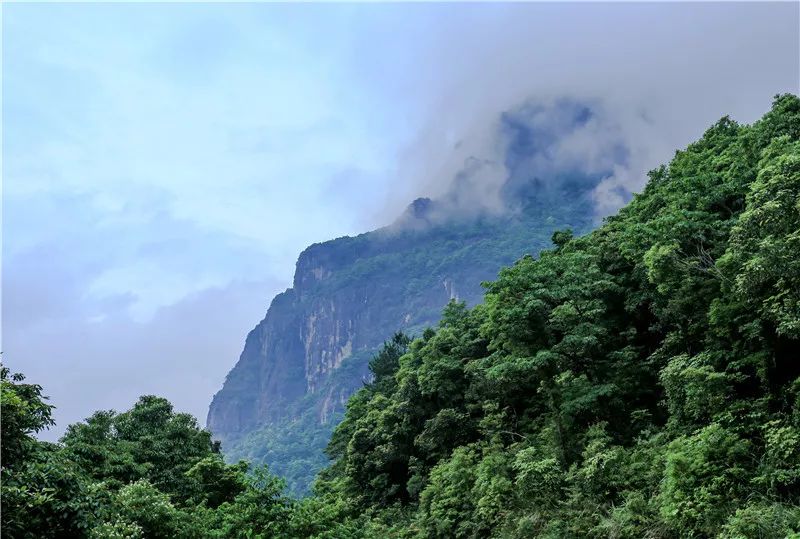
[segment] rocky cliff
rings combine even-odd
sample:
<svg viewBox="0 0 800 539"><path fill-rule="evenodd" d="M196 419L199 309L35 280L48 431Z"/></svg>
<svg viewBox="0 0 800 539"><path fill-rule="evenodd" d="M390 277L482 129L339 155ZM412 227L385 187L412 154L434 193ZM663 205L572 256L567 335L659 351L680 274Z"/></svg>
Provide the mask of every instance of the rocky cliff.
<svg viewBox="0 0 800 539"><path fill-rule="evenodd" d="M546 156L556 141L552 124L544 131L530 122L542 117L541 111L525 111L502 118L507 139L506 180L497 190L498 205L469 207L468 188L480 171L481 163L469 163L447 195L438 200L417 199L393 225L353 237L345 237L310 246L299 257L292 287L274 298L264 319L249 333L241 357L210 405L207 425L229 455L269 463L274 471L286 475L293 491L302 492L315 471L325 462L322 453L330 427L337 421L348 396L368 379L368 363L373 352L398 329L413 334L437 321L443 307L452 299L474 304L482 298L481 282L494 279L498 269L549 246L553 231L569 227L579 233L588 229L595 219L591 191L609 171L555 166ZM556 131L574 132L592 120L588 108L569 103L558 110Z"/></svg>

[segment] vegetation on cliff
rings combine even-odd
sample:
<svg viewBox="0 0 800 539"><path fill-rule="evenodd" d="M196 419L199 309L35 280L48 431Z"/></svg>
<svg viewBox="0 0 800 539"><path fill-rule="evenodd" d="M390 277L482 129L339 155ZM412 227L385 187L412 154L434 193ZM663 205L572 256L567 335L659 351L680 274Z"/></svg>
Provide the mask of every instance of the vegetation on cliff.
<svg viewBox="0 0 800 539"><path fill-rule="evenodd" d="M312 496L297 502L282 497L278 482L262 472L247 476L244 464L223 464L209 436L159 398L145 397L129 413L98 413L85 424L73 426L58 446L35 441L29 433L49 424L49 410L38 389L3 375L3 528L9 537L118 536L183 537L469 538L473 537L780 538L800 535L800 99L786 95L777 97L771 111L750 127L723 118L667 165L653 171L645 191L593 233L577 238L566 230L553 235L554 248L535 259L526 256L488 284L484 303L471 308L455 302L448 305L439 324L411 342L398 334L370 364L375 379L350 398L345 416L328 443L331 464L319 477Z"/></svg>
<svg viewBox="0 0 800 539"><path fill-rule="evenodd" d="M555 248L536 259L524 258L489 284L484 303L470 310L452 303L439 326L411 344L393 376L355 395L328 448L334 464L321 475L311 506L323 500L348 500L343 514L356 530L371 525L377 536L458 537L784 537L800 531L800 193L800 100L782 95L763 119L750 127L723 118L666 166L653 171L645 191L597 231L577 239L564 232L554 235Z"/></svg>
<svg viewBox="0 0 800 539"><path fill-rule="evenodd" d="M443 308L452 297L475 306L485 294L480 282L495 279L499 270L527 254L535 255L549 247L553 232L568 227L582 235L596 225L592 192L601 180L615 173L613 165L624 163L624 151L614 149L610 158L592 166L556 160L562 141L582 135L594 119L595 111L578 102L563 100L551 105L529 105L503 115L499 123L504 134L506 179L487 178L479 162L468 162L448 191L436 199L416 199L393 225L352 237L343 237L310 246L299 256L292 288L274 298L263 321L248 336L242 355L210 405L207 426L222 443L227 460L244 459L268 465L287 480L288 488L295 495L307 495L315 476L327 463L324 449L334 426L341 420L347 398L360 388L369 375L368 362L387 337L399 330L416 336L439 320ZM498 193L489 197L487 185L481 192L487 200L477 200L474 184L493 180ZM541 116L557 117L545 122ZM548 174L546 183L539 177Z"/></svg>

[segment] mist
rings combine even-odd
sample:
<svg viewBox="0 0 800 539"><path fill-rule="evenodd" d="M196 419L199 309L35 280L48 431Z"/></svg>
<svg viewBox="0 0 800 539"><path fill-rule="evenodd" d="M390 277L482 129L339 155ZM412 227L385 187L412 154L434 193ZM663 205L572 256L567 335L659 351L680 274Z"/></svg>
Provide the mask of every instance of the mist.
<svg viewBox="0 0 800 539"><path fill-rule="evenodd" d="M248 331L262 318L272 296L290 285L296 256L311 243L381 227L393 222L415 198L451 199L460 210L503 211L503 191L518 168L549 182L568 169L597 178L592 194L598 219L615 211L645 184L647 171L663 163L725 114L745 124L765 113L775 93L799 92L798 3L758 3L302 4L160 4L10 5L3 7L3 155L3 355L5 364L43 386L56 406L57 427L44 436L54 440L66 426L100 409L129 407L138 395L157 392L202 419L212 395L236 360ZM509 164L515 121L541 139L554 136L537 157ZM586 117L560 116L560 102L587 109Z"/></svg>
<svg viewBox="0 0 800 539"><path fill-rule="evenodd" d="M504 113L516 111L531 103L549 105L562 98L591 105L595 118L591 126L572 140L563 142L563 150L590 160L602 159L608 151L608 137L618 140L629 152L627 163L619 167L595 190L598 215L610 215L626 201L620 193L640 191L646 181L646 172L669 160L673 154L726 114L743 123L753 122L767 110L775 93L796 92L800 84L800 41L796 22L800 14L797 4L643 3L576 3L562 4L533 3L496 5L471 5L448 11L446 6L429 6L421 23L404 27L400 13L411 11L411 6L393 7L400 22L387 14L377 20L370 47L377 52L410 43L415 53L414 76L420 83L410 87L405 70L385 72L387 88L398 88L396 99L411 99L420 112L420 130L400 154L398 174L383 204L396 213L411 197L440 195L448 190L454 177L470 162L503 163L505 148L501 124ZM502 173L494 172L490 184L503 184ZM484 190L481 199L494 198Z"/></svg>

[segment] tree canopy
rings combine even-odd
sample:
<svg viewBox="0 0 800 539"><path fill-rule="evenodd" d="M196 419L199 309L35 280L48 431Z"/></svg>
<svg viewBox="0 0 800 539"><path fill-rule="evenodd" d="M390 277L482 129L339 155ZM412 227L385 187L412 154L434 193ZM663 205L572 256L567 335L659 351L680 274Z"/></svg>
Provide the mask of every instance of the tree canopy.
<svg viewBox="0 0 800 539"><path fill-rule="evenodd" d="M298 501L285 498L281 481L262 468L226 463L208 433L162 398L144 397L127 413L100 412L69 429L59 444L40 443L32 435L53 423L42 389L2 370L2 527L7 537L51 537L584 538L800 538L800 98L782 94L759 122L742 126L724 117L668 164L652 171L646 189L595 231L579 238L564 230L553 235L553 250L519 260L486 286L485 301L471 309L454 302L446 307L441 322L414 340L395 334L369 364L375 378L350 398L345 416L328 443L331 465L320 474L312 496Z"/></svg>

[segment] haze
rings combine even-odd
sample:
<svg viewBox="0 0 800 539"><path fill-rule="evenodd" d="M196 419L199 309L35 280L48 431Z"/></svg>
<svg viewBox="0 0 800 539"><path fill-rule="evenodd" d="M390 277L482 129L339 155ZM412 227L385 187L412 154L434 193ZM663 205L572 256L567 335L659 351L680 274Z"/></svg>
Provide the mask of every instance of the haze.
<svg viewBox="0 0 800 539"><path fill-rule="evenodd" d="M631 157L597 192L597 218L614 211L627 193L641 189L646 171L662 163L725 113L746 124L765 113L775 93L798 92L798 3L708 4L296 4L6 4L2 7L3 43L3 362L43 386L55 405L58 425L44 436L55 440L67 426L99 409L127 409L140 394L158 394L202 419L212 396L237 358L247 332L261 319L272 296L290 285L296 256L307 244L386 225L415 197L441 194L468 157L492 160L502 142L497 129L499 115L524 103L569 98L596 103L603 119L598 130L564 147L602 158L606 129L625 141Z"/></svg>

